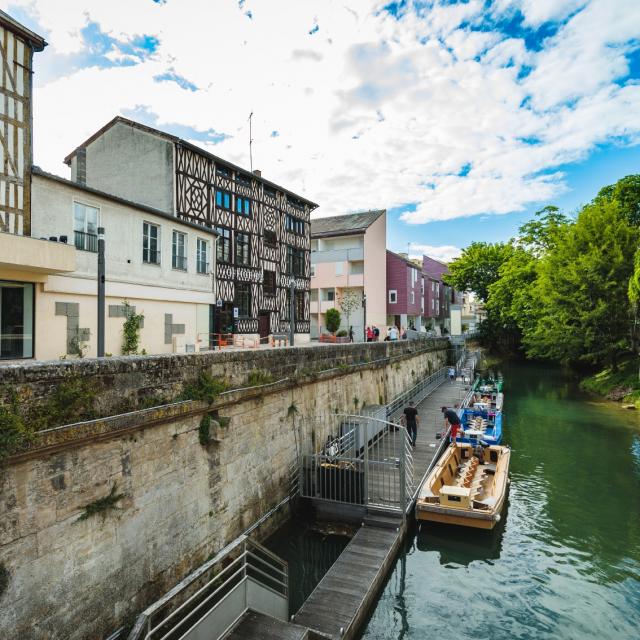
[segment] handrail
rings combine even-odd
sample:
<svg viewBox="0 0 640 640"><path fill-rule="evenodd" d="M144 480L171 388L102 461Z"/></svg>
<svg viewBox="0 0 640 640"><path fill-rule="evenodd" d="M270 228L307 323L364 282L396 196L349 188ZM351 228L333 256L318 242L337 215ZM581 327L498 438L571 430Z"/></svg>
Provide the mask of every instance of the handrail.
<svg viewBox="0 0 640 640"><path fill-rule="evenodd" d="M139 615L127 640L166 640L179 629L189 625L189 630L180 633L182 638L204 617L203 611L213 612L232 590L250 579L257 581L260 585L287 601L288 597L288 566L286 562L262 545L243 534L224 548ZM203 576L207 576L205 582L172 611L160 619L153 621L153 617L172 601ZM215 568L229 558L229 563L219 570ZM164 632L163 636L158 637L158 632ZM259 565L263 566L266 570L261 569ZM238 552L237 557L231 557Z"/></svg>

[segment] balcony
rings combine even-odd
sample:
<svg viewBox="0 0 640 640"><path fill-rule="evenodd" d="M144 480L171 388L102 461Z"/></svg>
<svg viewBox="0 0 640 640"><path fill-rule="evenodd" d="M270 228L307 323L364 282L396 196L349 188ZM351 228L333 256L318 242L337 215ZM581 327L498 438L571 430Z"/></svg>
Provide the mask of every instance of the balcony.
<svg viewBox="0 0 640 640"><path fill-rule="evenodd" d="M77 249L96 253L98 249L98 240L96 234L89 234L84 232L78 231L74 231L74 244Z"/></svg>
<svg viewBox="0 0 640 640"><path fill-rule="evenodd" d="M76 251L74 247L68 244L5 233L0 233L0 269L6 269L18 272L28 272L44 274L68 273L76 270Z"/></svg>
<svg viewBox="0 0 640 640"><path fill-rule="evenodd" d="M356 248L321 251L315 251L311 253L311 263L313 264L337 262L360 261L364 259L364 247L360 247Z"/></svg>

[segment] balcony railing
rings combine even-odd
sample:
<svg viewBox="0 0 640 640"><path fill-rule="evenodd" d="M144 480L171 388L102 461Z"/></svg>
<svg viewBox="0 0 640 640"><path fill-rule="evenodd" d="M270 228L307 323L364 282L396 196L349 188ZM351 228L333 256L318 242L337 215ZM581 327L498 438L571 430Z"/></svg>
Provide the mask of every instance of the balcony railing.
<svg viewBox="0 0 640 640"><path fill-rule="evenodd" d="M174 269L186 271L187 269L187 257L178 255L172 255L172 268Z"/></svg>
<svg viewBox="0 0 640 640"><path fill-rule="evenodd" d="M333 262L360 261L364 259L364 249L361 247L357 248L320 251L313 251L311 254L311 261L313 264Z"/></svg>
<svg viewBox="0 0 640 640"><path fill-rule="evenodd" d="M199 261L197 263L197 273L200 274L208 274L209 272L209 262Z"/></svg>
<svg viewBox="0 0 640 640"><path fill-rule="evenodd" d="M96 234L89 234L84 232L78 231L74 231L74 243L76 248L80 250L88 251L93 252L97 252L98 248L98 239Z"/></svg>

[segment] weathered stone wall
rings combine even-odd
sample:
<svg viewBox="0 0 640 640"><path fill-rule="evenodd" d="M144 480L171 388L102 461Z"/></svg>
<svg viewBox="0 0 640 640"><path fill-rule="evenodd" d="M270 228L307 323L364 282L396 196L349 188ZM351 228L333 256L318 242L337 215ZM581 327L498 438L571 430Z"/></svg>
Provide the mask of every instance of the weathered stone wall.
<svg viewBox="0 0 640 640"><path fill-rule="evenodd" d="M60 383L74 376L91 379L92 387L96 394L94 410L99 415L114 415L120 412L146 406L154 399L168 401L180 395L185 383L196 379L200 371L206 371L218 378L225 378L233 388L246 385L248 373L253 369L265 370L272 374L275 380L286 378L301 372L315 372L348 365L401 357L427 349L448 349L449 341L442 339L423 339L425 340L334 345L263 350L222 351L193 354L168 354L153 356L133 356L98 359L93 358L65 361L49 361L0 366L0 404L8 402L16 393L24 410L40 405L48 399Z"/></svg>
<svg viewBox="0 0 640 640"><path fill-rule="evenodd" d="M9 459L1 472L0 501L0 562L8 572L8 585L0 597L0 637L7 640L100 638L127 621L211 555L240 534L288 494L289 469L296 462L299 438L309 439L310 433L296 433L290 407L296 405L295 425L307 425L302 418L328 410L352 411L357 397L359 405L386 402L426 374L446 364L446 350L423 346L418 352L379 345L360 349L347 347L269 352L282 373L290 359L306 366L309 375L263 387L223 393L210 408L203 403L187 402L40 433L30 449ZM244 366L222 357L228 372L239 378L254 365L271 371L270 359L254 353ZM113 487L124 496L112 507L81 521L85 506L108 495ZM213 423L210 444L200 445L198 429L202 417L209 411L229 419L225 427ZM325 362L336 363L336 357L359 359L362 364L312 374L310 365L325 356ZM174 384L178 377L161 363L158 383ZM21 383L37 390L40 383L23 368ZM113 382L136 379L132 371L114 371ZM148 385L153 376L144 360L134 359L144 376ZM393 353L392 359L372 358L369 353ZM99 363L78 363L95 370L100 375ZM192 366L187 356L172 363ZM325 439L325 433L315 433L317 440Z"/></svg>

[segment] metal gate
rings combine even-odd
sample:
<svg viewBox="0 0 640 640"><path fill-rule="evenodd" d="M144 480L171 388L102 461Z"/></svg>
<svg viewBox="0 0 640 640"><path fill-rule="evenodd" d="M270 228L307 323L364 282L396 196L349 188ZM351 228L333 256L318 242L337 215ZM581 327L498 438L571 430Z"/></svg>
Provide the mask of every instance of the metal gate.
<svg viewBox="0 0 640 640"><path fill-rule="evenodd" d="M327 414L303 419L308 422L302 432L316 435L315 439L303 446L299 483L301 496L318 500L351 504L402 514L406 511L414 491L414 481L412 449L409 437L404 426L378 417L376 413L386 414L386 407L380 407L377 411L360 414Z"/></svg>

